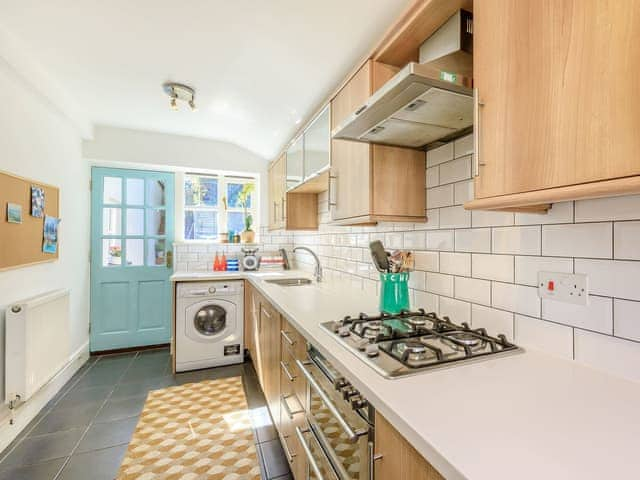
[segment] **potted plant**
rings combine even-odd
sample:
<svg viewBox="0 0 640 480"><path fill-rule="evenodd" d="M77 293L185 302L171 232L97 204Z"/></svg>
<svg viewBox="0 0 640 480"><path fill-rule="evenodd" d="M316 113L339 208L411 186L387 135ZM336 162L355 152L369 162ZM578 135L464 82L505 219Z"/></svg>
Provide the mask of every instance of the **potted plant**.
<svg viewBox="0 0 640 480"><path fill-rule="evenodd" d="M251 195L254 190L254 183L245 183L242 189L238 196L238 203L243 209L245 230L240 235L242 243L255 243L255 233L252 229L253 219L252 215L248 211Z"/></svg>

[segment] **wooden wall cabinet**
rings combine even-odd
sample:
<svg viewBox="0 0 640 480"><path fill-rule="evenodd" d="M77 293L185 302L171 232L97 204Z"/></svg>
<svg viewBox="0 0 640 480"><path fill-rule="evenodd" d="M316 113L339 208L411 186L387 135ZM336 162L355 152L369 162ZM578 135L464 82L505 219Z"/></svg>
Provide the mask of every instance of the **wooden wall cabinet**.
<svg viewBox="0 0 640 480"><path fill-rule="evenodd" d="M479 105L476 125L479 174L475 181L475 198L466 208L499 209L514 209L559 201L636 192L640 191L640 104L634 100L640 96L640 61L640 2L628 0L609 2L558 0L543 2L512 0L485 0L474 3L474 81L477 88Z"/></svg>
<svg viewBox="0 0 640 480"><path fill-rule="evenodd" d="M422 222L426 221L425 178L425 152L419 150L370 144L344 140L332 139L331 170L329 186L329 199L332 221L337 224L364 224L382 221L393 221ZM331 101L331 122L332 130L367 101L371 94L395 73L395 68L368 60L343 87Z"/></svg>
<svg viewBox="0 0 640 480"><path fill-rule="evenodd" d="M268 198L269 220L269 230L280 229L285 228L285 219L286 215L285 211L286 171L286 155L283 154L271 164L268 173Z"/></svg>

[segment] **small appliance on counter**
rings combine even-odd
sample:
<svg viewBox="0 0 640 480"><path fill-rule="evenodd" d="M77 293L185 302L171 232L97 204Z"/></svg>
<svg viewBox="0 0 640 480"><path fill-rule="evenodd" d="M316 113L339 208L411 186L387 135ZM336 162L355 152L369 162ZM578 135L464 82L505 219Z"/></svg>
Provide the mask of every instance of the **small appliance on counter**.
<svg viewBox="0 0 640 480"><path fill-rule="evenodd" d="M242 248L242 252L244 255L242 259L242 266L245 271L253 271L257 270L259 263L258 258L256 254L259 248Z"/></svg>

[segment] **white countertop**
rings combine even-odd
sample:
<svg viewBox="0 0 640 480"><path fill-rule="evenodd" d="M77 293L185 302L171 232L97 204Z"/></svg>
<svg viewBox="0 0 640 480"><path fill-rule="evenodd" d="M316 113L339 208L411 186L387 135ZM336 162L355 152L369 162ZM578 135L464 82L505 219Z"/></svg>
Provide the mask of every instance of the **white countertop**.
<svg viewBox="0 0 640 480"><path fill-rule="evenodd" d="M365 395L370 402L400 431L426 459L448 479L490 480L591 479L638 478L640 470L640 384L617 378L576 363L533 351L392 380L384 378L340 344L335 338L320 327L321 322L338 319L347 314L377 311L377 299L342 282L307 286L285 287L263 282L264 276L301 276L300 272L282 272L226 274L177 274L171 280L184 281L246 278L279 309L282 314Z"/></svg>

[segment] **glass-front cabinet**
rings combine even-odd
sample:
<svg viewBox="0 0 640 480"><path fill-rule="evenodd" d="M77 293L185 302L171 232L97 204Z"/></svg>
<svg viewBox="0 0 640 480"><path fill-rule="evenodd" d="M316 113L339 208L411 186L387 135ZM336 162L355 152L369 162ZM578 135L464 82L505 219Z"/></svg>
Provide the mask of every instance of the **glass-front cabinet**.
<svg viewBox="0 0 640 480"><path fill-rule="evenodd" d="M330 120L330 112L328 104L323 111L319 114L304 133L304 180L312 177L328 168L330 164L330 149L331 143Z"/></svg>
<svg viewBox="0 0 640 480"><path fill-rule="evenodd" d="M303 181L304 175L304 139L303 135L296 138L287 151L286 162L286 188L288 190L298 185Z"/></svg>

